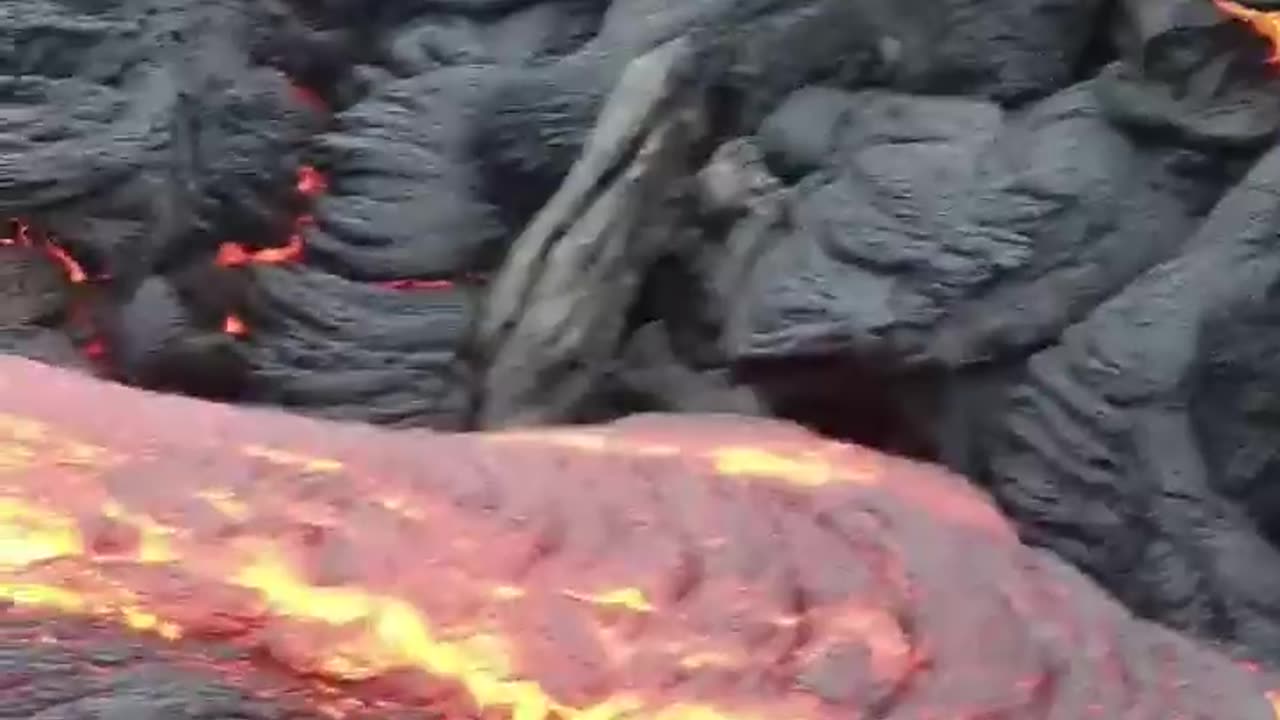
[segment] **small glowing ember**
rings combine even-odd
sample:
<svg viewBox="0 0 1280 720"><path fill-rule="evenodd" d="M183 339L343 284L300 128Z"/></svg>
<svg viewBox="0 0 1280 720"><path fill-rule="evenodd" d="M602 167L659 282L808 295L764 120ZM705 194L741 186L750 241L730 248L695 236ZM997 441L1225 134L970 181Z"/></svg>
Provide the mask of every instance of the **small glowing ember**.
<svg viewBox="0 0 1280 720"><path fill-rule="evenodd" d="M84 353L92 360L100 360L106 357L106 343L100 338L92 338L83 348Z"/></svg>
<svg viewBox="0 0 1280 720"><path fill-rule="evenodd" d="M223 328L223 332L229 335L240 337L248 334L248 329L243 320L238 316L234 314L229 314L225 319Z"/></svg>
<svg viewBox="0 0 1280 720"><path fill-rule="evenodd" d="M299 169L296 188L299 193L306 197L313 197L322 193L327 188L327 181L323 174L311 166L304 166Z"/></svg>
<svg viewBox="0 0 1280 720"><path fill-rule="evenodd" d="M1262 11L1246 7L1230 0L1214 0L1215 5L1228 15L1247 23L1261 36L1271 44L1272 52L1268 61L1273 64L1280 64L1280 11Z"/></svg>
<svg viewBox="0 0 1280 720"><path fill-rule="evenodd" d="M318 93L311 89L302 85L296 83L292 83L289 88L301 102L317 112L329 112L328 105Z"/></svg>

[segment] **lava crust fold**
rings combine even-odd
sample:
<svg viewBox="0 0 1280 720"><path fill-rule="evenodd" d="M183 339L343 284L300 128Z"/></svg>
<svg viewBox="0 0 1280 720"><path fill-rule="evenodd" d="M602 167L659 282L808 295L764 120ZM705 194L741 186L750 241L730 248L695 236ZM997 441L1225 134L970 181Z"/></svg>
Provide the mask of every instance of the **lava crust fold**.
<svg viewBox="0 0 1280 720"><path fill-rule="evenodd" d="M346 425L146 393L18 359L0 359L0 593L8 602L0 623L31 611L115 624L175 647L215 641L301 677L318 678L350 693L390 693L425 717L730 720L827 720L855 718L1185 718L1259 720L1273 717L1262 673L1248 671L1224 654L1131 615L1076 571L1047 553L1021 545L1007 520L961 478L931 467L828 441L787 424L727 416L641 416L609 425L456 435Z"/></svg>

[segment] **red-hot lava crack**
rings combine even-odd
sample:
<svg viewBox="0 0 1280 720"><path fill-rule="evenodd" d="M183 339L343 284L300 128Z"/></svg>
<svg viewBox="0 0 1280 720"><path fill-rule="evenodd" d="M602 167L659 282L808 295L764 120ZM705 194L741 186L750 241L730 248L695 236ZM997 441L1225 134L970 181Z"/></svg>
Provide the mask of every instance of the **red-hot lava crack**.
<svg viewBox="0 0 1280 720"><path fill-rule="evenodd" d="M789 425L727 417L647 417L607 426L468 435L398 432L334 424L147 393L10 358L0 364L0 595L21 609L114 621L173 645L216 640L323 680L367 683L395 675L397 698L449 717L715 719L789 720L851 718L1270 718L1261 677L1173 632L1134 619L1087 580L1048 554L1021 546L1007 522L966 482L937 469L820 439Z"/></svg>
<svg viewBox="0 0 1280 720"><path fill-rule="evenodd" d="M0 236L0 246L15 246L39 248L60 264L69 282L77 284L86 282L89 278L82 266L64 249L51 238L33 230L27 222L19 219L9 221L7 232Z"/></svg>
<svg viewBox="0 0 1280 720"><path fill-rule="evenodd" d="M1273 50L1269 61L1273 64L1280 63L1280 11L1264 11L1252 9L1231 0L1213 0L1216 6L1229 15L1249 24L1254 30L1271 44Z"/></svg>
<svg viewBox="0 0 1280 720"><path fill-rule="evenodd" d="M291 265L305 262L304 230L313 221L305 212L296 218L293 230L281 245L258 247L235 241L221 242L211 261L214 265L231 271L256 265ZM76 259L53 238L22 220L12 220L0 238L0 244L36 248L48 254L62 269L68 281L74 285L104 285L112 280L108 277L90 276ZM302 201L306 202L327 191L327 178L314 166L304 165L298 170L295 188ZM411 278L375 283L389 289L405 291L421 291L446 290L454 286L453 280ZM231 336L241 337L249 335L250 327L240 312L227 312L221 330ZM90 359L97 360L106 356L106 346L100 335L88 327L89 339L82 344L82 350Z"/></svg>
<svg viewBox="0 0 1280 720"><path fill-rule="evenodd" d="M101 284L110 282L110 277L90 276L79 262L51 236L36 229L23 219L9 220L7 231L0 235L0 246L20 246L40 249L56 261L72 284ZM225 242L220 245L212 262L226 269L258 264L286 264L300 262L303 257L302 230L311 219L305 214L296 218L294 230L282 245L253 250L238 242ZM326 181L323 175L313 167L304 165L298 169L295 190L304 201L326 190ZM223 331L230 335L245 335L248 329L241 318L232 312L224 320ZM95 335L82 349L92 359L97 359L105 354L104 342Z"/></svg>
<svg viewBox="0 0 1280 720"><path fill-rule="evenodd" d="M283 245L253 250L238 242L225 242L220 245L213 261L221 268L240 268L255 265L287 265L304 262L306 249L303 235L305 228L313 222L311 216L303 214L296 219L294 230ZM296 183L296 189L299 195L308 200L315 198L326 191L328 183L323 173L311 166L302 166L299 170ZM384 288L405 291L419 291L446 290L453 287L456 282L446 279L421 279L407 278L373 283ZM247 335L250 329L241 315L230 312L224 320L223 331L230 335L241 336ZM471 282L480 280L473 277L459 278Z"/></svg>

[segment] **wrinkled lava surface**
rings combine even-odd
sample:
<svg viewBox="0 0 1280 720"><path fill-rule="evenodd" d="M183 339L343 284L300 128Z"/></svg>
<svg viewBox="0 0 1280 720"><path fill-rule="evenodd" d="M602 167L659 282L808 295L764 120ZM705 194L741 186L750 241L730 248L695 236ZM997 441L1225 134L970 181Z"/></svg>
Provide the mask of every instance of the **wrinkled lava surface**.
<svg viewBox="0 0 1280 720"><path fill-rule="evenodd" d="M604 426L468 435L401 432L342 425L137 391L17 359L0 359L0 596L10 602L0 621L34 612L118 627L175 650L214 642L251 660L360 695L382 693L431 717L738 719L976 718L1272 718L1262 676L1170 631L1138 620L1054 556L1022 546L1005 520L967 483L938 469L823 440L791 425L725 416L646 416Z"/></svg>

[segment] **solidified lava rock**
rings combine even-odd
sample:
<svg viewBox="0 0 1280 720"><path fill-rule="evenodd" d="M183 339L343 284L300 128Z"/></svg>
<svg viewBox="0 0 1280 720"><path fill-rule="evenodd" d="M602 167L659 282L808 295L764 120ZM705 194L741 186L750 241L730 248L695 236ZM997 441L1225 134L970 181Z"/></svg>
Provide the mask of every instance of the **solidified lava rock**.
<svg viewBox="0 0 1280 720"><path fill-rule="evenodd" d="M879 82L928 92L939 86L1013 102L1045 94L1067 79L1095 18L1097 2L1002 2L984 12L968 0L922 9L876 0L728 0L619 2L376 3L219 0L194 6L172 0L117 0L90 8L55 0L16 0L5 5L9 82L21 107L0 174L0 212L33 217L113 285L106 314L120 378L150 387L302 405L369 407L368 393L390 392L388 375L372 381L362 352L336 353L326 372L354 362L342 383L294 382L316 370L288 365L309 355L271 345L265 330L243 353L217 334L220 322L169 285L226 239L267 245L285 236L298 207L288 183L318 120L291 83L310 83L338 112L305 152L330 179L306 232L305 267L354 282L452 278L499 267L511 242L577 159L602 103L630 61L669 39L685 34L708 57L705 81L714 87L714 133L752 129L788 93L813 81L853 88ZM447 346L436 337L405 338L394 353L431 345L430 359L384 359L390 366L434 365ZM379 345L377 338L330 337L311 331L317 345ZM405 411L370 412L365 419L405 415ZM459 403L430 399L423 406L453 407ZM245 370L245 353L264 364ZM641 263L627 271L642 277L649 269ZM456 382L442 374L428 385ZM361 314L358 301L341 312Z"/></svg>
<svg viewBox="0 0 1280 720"><path fill-rule="evenodd" d="M811 162L797 147L814 141L812 115L836 120L817 135L833 151L793 188L787 225L781 228L729 321L729 347L737 358L847 354L873 359L891 367L936 366L955 368L1024 353L1049 340L1148 267L1177 253L1193 229L1204 197L1213 198L1220 188L1199 176L1180 176L1195 160L1176 147L1165 152L1146 148L1108 122L1090 83L1065 90L1012 118L984 100L917 96L880 91L845 94L814 88L793 96L766 129L767 147L793 167Z"/></svg>
<svg viewBox="0 0 1280 720"><path fill-rule="evenodd" d="M100 325L113 372L123 381L151 389L236 400L242 396L248 373L247 364L234 338L222 332L221 316L200 318L180 292L173 279L162 276L151 276L142 281L131 294L108 305Z"/></svg>
<svg viewBox="0 0 1280 720"><path fill-rule="evenodd" d="M979 95L1011 105L1047 95L1069 84L1107 3L1089 0L861 0L878 18L882 18L900 47L901 68L894 82L895 87L922 93Z"/></svg>
<svg viewBox="0 0 1280 720"><path fill-rule="evenodd" d="M43 718L100 717L107 712L260 715L253 702L214 681L178 673L181 653L272 687L274 674L302 673L331 686L325 702L387 700L446 717L543 717L565 705L593 716L836 718L1106 717L1269 720L1268 678L1167 629L1138 619L1051 553L1029 548L977 490L944 470L825 440L786 423L719 416L647 416L602 426L463 435L377 430L151 394L14 359L0 361L0 439L9 486L3 532L27 549L9 560L0 594L29 612L90 612L99 621L181 629L115 662L119 641L69 625L71 644L12 646L10 617L0 618L0 656L25 660L17 677L6 677L0 692ZM153 535L150 555L96 537L106 507L116 520ZM77 666L105 663L85 686L70 687ZM410 671L390 696L378 680L398 669ZM193 643L208 636L226 649L216 653Z"/></svg>
<svg viewBox="0 0 1280 720"><path fill-rule="evenodd" d="M251 61L256 27L252 4L230 1L190 3L167 0L114 0L93 5L52 0L11 0L0 6L0 87L6 97L5 132L0 141L0 217L28 217L73 250L92 270L115 277L135 279L232 235L276 235L291 222L290 191L301 144L314 129L315 119L281 72Z"/></svg>
<svg viewBox="0 0 1280 720"><path fill-rule="evenodd" d="M681 35L689 35L702 53L715 57L719 66L708 80L722 87L727 105L723 120L732 125L752 124L754 118L791 90L820 78L860 85L884 73L892 54L862 4L824 0L753 0L741 3L712 0L693 3L662 1L612 4L603 19L599 33L576 53L555 62L511 70L492 94L481 112L476 153L496 195L509 198L502 203L514 215L507 221L520 226L547 200L580 153L604 101L630 61Z"/></svg>
<svg viewBox="0 0 1280 720"><path fill-rule="evenodd" d="M1044 95L1068 82L1098 15L1100 3L1056 0L997 2L886 2L882 0L774 0L678 2L612 3L597 36L576 53L556 63L524 68L511 74L482 115L481 156L494 174L512 184L544 185L565 173L582 143L603 98L618 77L626 61L682 33L704 31L727 63L721 81L733 99L733 112L725 119L740 131L752 128L786 93L808 83L827 83L852 88L878 83L925 92L978 93L1009 102Z"/></svg>
<svg viewBox="0 0 1280 720"><path fill-rule="evenodd" d="M501 258L506 229L499 221L497 208L483 197L479 170L467 155L472 130L478 121L476 106L481 95L496 82L494 69L482 67L454 67L399 80L380 86L372 95L337 115L332 129L318 138L312 155L329 180L329 191L318 199L313 210L314 224L305 233L309 264L353 280L391 280L405 278L446 278L494 266Z"/></svg>
<svg viewBox="0 0 1280 720"><path fill-rule="evenodd" d="M479 289L463 283L409 291L362 284L306 268L255 268L242 313L251 333L241 344L250 375L244 399L326 417L394 425L424 425L441 429L461 429L470 409L472 381L459 351L472 325Z"/></svg>
<svg viewBox="0 0 1280 720"><path fill-rule="evenodd" d="M1183 143L1222 148L1258 147L1269 143L1280 129L1280 75L1266 60L1271 51L1263 39L1243 31L1238 22L1224 22L1223 13L1213 3L1196 0L1125 0L1115 30L1123 61L1104 68L1099 77L1099 97L1116 123L1150 135L1180 138Z"/></svg>
<svg viewBox="0 0 1280 720"><path fill-rule="evenodd" d="M1208 4L1131 1L1118 16L1120 58L1098 76L1013 111L976 99L811 87L795 94L762 125L757 138L775 174L793 184L738 222L726 243L747 237L760 256L743 291L720 301L729 318L726 348L742 363L820 358L844 364L845 388L892 388L888 393L850 392L844 402L831 402L833 380L816 372L794 382L832 408L885 404L895 422L928 439L916 451L942 458L988 486L1031 542L1051 548L1083 568L1140 614L1229 643L1271 662L1280 656L1276 523L1269 435L1274 408L1269 364L1276 170L1274 153L1247 169L1276 140L1280 87L1260 42ZM811 419L813 410L774 403Z"/></svg>
<svg viewBox="0 0 1280 720"><path fill-rule="evenodd" d="M16 245L0 245L0 290L4 300L0 307L0 328L11 329L27 326L52 324L65 315L68 309L70 285L62 268L43 249Z"/></svg>
<svg viewBox="0 0 1280 720"><path fill-rule="evenodd" d="M411 18L388 32L383 50L384 64L398 76L414 76L445 67L461 65L521 66L554 60L577 51L598 32L602 16L610 4L590 0L540 0L532 2L509 3L500 16L477 7L443 12L439 10Z"/></svg>
<svg viewBox="0 0 1280 720"><path fill-rule="evenodd" d="M1223 638L1265 659L1280 657L1280 579L1280 554L1273 543L1278 511L1272 492L1274 445L1262 438L1277 408L1270 357L1280 257L1275 253L1276 224L1280 217L1280 151L1273 150L1221 201L1180 255L1151 270L1063 334L1055 345L1031 358L1024 379L1010 390L1007 404L997 409L986 449L994 495L1019 522L1029 540L1052 548L1094 575L1139 612L1209 636Z"/></svg>
<svg viewBox="0 0 1280 720"><path fill-rule="evenodd" d="M19 355L61 366L80 366L83 360L61 328L70 308L70 285L63 269L44 249L14 245L0 245L0 353Z"/></svg>

